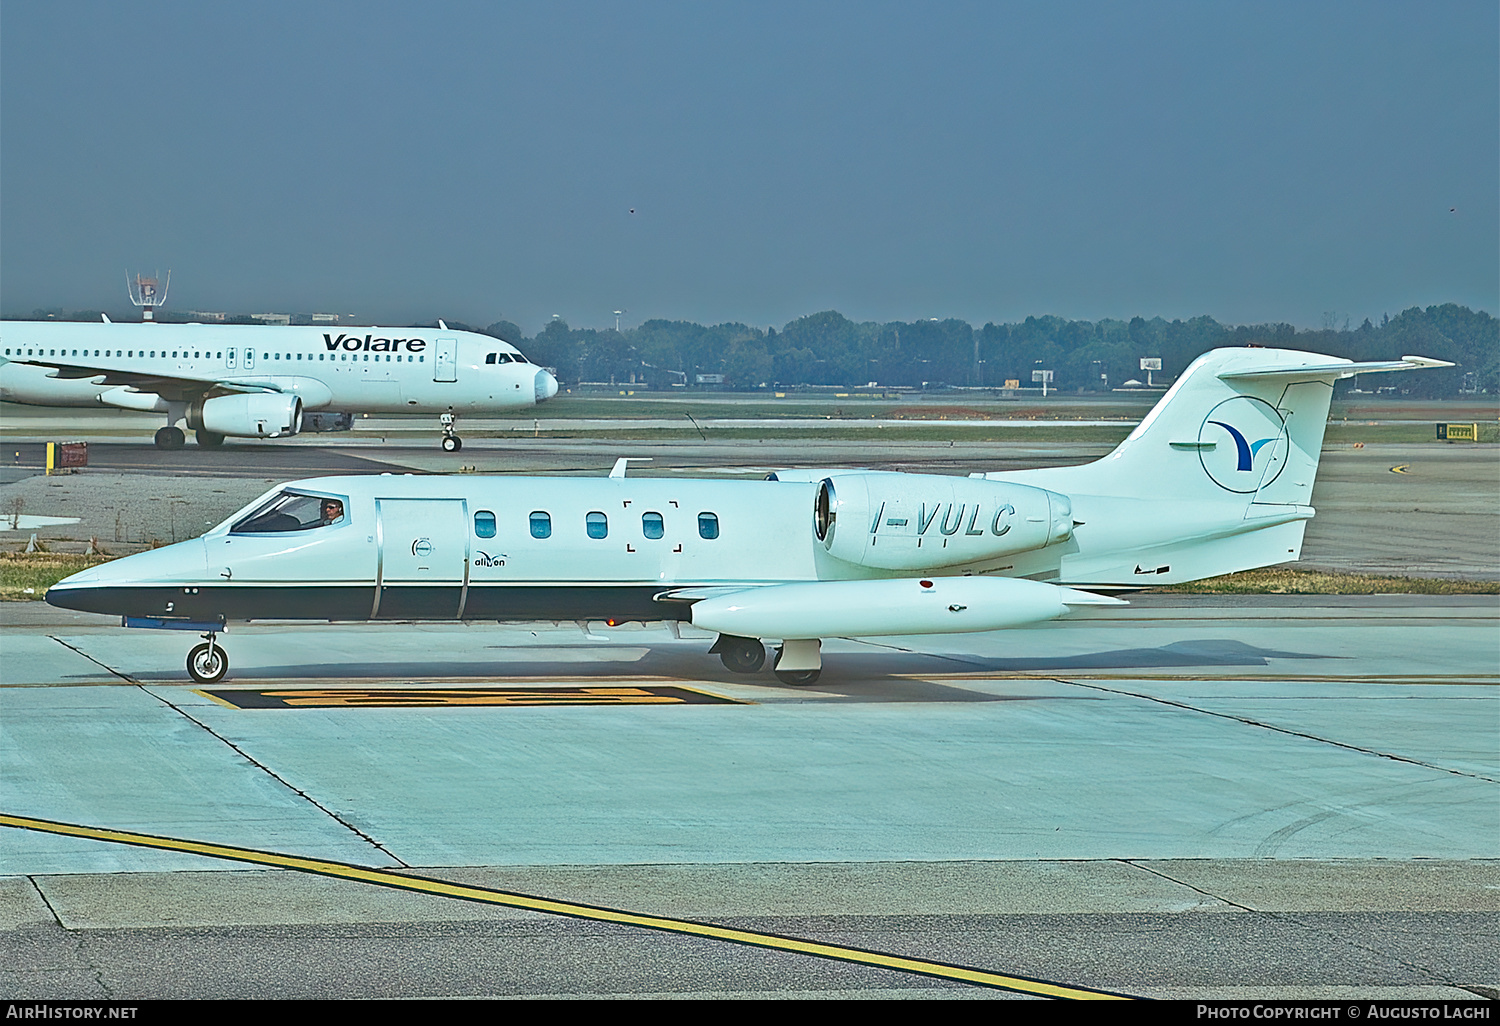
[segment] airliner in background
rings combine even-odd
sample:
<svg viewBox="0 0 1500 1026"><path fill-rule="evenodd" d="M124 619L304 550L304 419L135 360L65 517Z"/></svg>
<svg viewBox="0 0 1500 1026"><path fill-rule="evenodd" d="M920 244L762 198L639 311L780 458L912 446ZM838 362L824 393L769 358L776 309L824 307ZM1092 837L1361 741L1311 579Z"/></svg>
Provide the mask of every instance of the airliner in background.
<svg viewBox="0 0 1500 1026"><path fill-rule="evenodd" d="M186 444L181 422L194 431L199 446L220 447L226 438L278 438L306 431L348 430L356 413L428 413L443 416L442 449L454 453L463 447L451 420L461 414L491 414L533 406L555 395L559 386L553 374L529 362L513 345L487 335L445 328L352 327L329 331L321 327L142 323L97 322L0 321L0 399L21 404L56 407L109 407L164 414L167 424L154 434L157 447L174 450Z"/></svg>

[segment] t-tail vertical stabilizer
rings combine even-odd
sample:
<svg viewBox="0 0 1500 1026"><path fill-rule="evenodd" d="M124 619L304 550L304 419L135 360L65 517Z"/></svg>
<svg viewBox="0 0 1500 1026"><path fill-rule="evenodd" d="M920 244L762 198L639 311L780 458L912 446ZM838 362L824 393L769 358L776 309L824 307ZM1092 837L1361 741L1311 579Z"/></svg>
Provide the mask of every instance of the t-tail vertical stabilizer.
<svg viewBox="0 0 1500 1026"><path fill-rule="evenodd" d="M1353 375L1451 365L1419 357L1364 363L1290 350L1247 348L1213 350L1194 361L1129 436L1109 455L1088 465L985 475L1047 488L1071 496L1077 528L1071 553L1063 553L1056 578L1070 583L1127 586L1187 581L1298 559L1305 522L1315 514L1310 504L1335 380Z"/></svg>

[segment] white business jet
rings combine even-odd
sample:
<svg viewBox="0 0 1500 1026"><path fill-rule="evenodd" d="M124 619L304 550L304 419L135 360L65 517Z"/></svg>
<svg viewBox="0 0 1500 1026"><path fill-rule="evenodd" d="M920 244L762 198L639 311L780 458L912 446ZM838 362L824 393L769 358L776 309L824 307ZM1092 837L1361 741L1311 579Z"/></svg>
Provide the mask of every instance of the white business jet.
<svg viewBox="0 0 1500 1026"><path fill-rule="evenodd" d="M720 635L712 649L730 670L753 674L765 661L764 639L778 640L775 676L791 685L818 679L823 638L985 631L1051 620L1078 606L1119 602L1096 592L1189 581L1298 559L1334 382L1354 374L1450 365L1421 357L1366 364L1293 350L1219 349L1198 358L1114 452L1088 465L956 477L840 469L780 471L763 482L626 478L623 459L608 479L388 475L313 479L278 486L198 539L119 559L71 576L46 592L54 606L122 615L126 626L185 629L205 635L187 659L189 674L201 683L222 679L229 662L216 637L229 619L686 621Z"/></svg>
<svg viewBox="0 0 1500 1026"><path fill-rule="evenodd" d="M105 406L165 414L167 424L155 433L156 446L177 449L186 442L180 421L195 431L198 445L213 449L227 437L276 438L308 431L348 430L356 413L431 413L441 415L443 450L456 453L463 445L452 423L458 414L487 414L532 406L557 394L557 381L549 372L530 363L514 346L490 336L455 330L375 327L329 331L314 327L139 323L135 324L4 321L0 326L0 399L21 404L67 407Z"/></svg>

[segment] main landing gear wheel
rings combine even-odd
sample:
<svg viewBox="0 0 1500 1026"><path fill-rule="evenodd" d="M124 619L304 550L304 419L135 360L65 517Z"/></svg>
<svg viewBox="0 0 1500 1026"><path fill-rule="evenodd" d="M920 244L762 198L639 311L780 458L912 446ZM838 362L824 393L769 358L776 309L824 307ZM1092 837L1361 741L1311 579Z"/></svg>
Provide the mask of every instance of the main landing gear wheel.
<svg viewBox="0 0 1500 1026"><path fill-rule="evenodd" d="M195 431L196 441L198 446L204 448L220 448L224 443L226 435L201 429Z"/></svg>
<svg viewBox="0 0 1500 1026"><path fill-rule="evenodd" d="M765 649L759 640L747 638L726 639L721 638L718 648L723 665L732 672L743 674L757 673L763 666L765 661Z"/></svg>
<svg viewBox="0 0 1500 1026"><path fill-rule="evenodd" d="M193 648L187 657L186 666L191 677L200 684L212 684L222 680L227 673L229 662L226 654L223 649L212 642L206 642Z"/></svg>
<svg viewBox="0 0 1500 1026"><path fill-rule="evenodd" d="M156 447L166 450L181 449L185 444L185 435L182 430L174 426L169 426L159 429L155 434L154 439Z"/></svg>
<svg viewBox="0 0 1500 1026"><path fill-rule="evenodd" d="M805 686L815 683L821 675L820 640L785 640L781 647L777 649L774 671L776 677L781 683L793 686ZM799 668L783 668L783 662L800 664Z"/></svg>
<svg viewBox="0 0 1500 1026"><path fill-rule="evenodd" d="M461 438L455 435L447 435L442 438L441 443L441 448L446 452L459 452L462 448L462 442Z"/></svg>

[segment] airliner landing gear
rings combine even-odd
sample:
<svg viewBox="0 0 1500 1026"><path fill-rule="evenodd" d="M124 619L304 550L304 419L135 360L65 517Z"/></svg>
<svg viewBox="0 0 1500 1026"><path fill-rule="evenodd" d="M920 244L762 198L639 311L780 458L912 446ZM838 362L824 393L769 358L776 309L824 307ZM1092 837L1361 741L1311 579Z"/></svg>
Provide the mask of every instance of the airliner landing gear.
<svg viewBox="0 0 1500 1026"><path fill-rule="evenodd" d="M440 414L440 422L443 434L440 444L443 451L452 453L462 450L462 440L455 432L455 425L456 417L450 410Z"/></svg>
<svg viewBox="0 0 1500 1026"><path fill-rule="evenodd" d="M212 632L202 635L207 642L194 647L190 652L186 660L187 669L191 677L200 684L212 684L222 680L227 672L229 664L227 655L222 648L215 644L215 636Z"/></svg>
<svg viewBox="0 0 1500 1026"><path fill-rule="evenodd" d="M155 433L154 440L157 448L167 450L181 449L185 444L185 435L182 430L174 426L169 425L160 429Z"/></svg>
<svg viewBox="0 0 1500 1026"><path fill-rule="evenodd" d="M821 641L817 639L787 639L778 651L774 669L775 675L782 683L793 686L805 686L815 683L821 675Z"/></svg>
<svg viewBox="0 0 1500 1026"><path fill-rule="evenodd" d="M760 640L729 635L721 635L710 651L718 653L724 666L732 672L746 674L758 672L763 666L765 661L765 649Z"/></svg>
<svg viewBox="0 0 1500 1026"><path fill-rule="evenodd" d="M195 431L196 441L199 447L206 448L217 448L223 446L225 439L225 435L201 429Z"/></svg>

